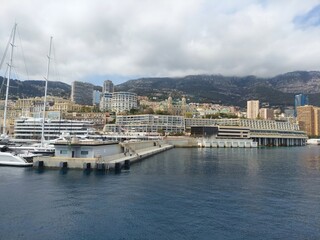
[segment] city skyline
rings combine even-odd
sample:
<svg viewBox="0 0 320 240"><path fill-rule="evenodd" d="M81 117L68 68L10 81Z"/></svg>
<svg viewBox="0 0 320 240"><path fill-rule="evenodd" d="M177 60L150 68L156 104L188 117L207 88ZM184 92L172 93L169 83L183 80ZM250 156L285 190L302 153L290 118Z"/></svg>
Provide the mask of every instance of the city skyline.
<svg viewBox="0 0 320 240"><path fill-rule="evenodd" d="M182 76L193 74L216 74L246 76L251 75L266 77L297 70L319 70L320 56L320 44L318 40L320 35L319 3L314 0L284 2L274 1L248 0L239 2L203 1L190 0L186 1L139 1L139 5L129 0L119 2L109 1L41 1L31 0L27 2L5 0L1 13L4 19L0 24L0 55L4 52L13 24L17 21L19 30L14 57L14 63L18 79L43 79L46 70L47 54L50 36L53 36L55 58L53 63L51 79L65 82L69 84L73 81L86 81L92 83L110 79L116 84L139 77ZM1 74L6 70L2 67ZM27 65L27 71L23 70Z"/></svg>

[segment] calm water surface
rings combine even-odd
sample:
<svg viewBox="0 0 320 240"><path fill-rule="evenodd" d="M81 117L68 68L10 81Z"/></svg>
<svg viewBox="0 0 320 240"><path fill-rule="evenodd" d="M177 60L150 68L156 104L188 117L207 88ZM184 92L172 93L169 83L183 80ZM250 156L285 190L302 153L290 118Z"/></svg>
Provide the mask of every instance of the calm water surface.
<svg viewBox="0 0 320 240"><path fill-rule="evenodd" d="M0 167L0 239L320 239L320 146L311 147L244 149L174 149L152 157L132 166L130 172L118 174L98 174L94 172L87 174L81 171L70 170L66 173L54 170L46 170L42 172L32 169Z"/></svg>

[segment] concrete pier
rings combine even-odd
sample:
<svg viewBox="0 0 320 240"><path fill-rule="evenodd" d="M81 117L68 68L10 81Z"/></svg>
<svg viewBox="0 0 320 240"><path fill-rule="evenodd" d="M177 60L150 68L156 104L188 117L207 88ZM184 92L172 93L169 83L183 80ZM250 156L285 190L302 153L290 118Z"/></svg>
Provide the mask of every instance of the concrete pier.
<svg viewBox="0 0 320 240"><path fill-rule="evenodd" d="M61 169L62 167L66 168L83 169L93 169L105 171L106 170L113 170L120 165L121 169L123 167L128 168L132 164L148 157L156 154L170 149L175 147L162 141L141 141L139 142L135 142L119 143L122 149L121 153L106 156L88 157L84 158L78 157L63 157L59 156L51 157L42 156L34 158L34 167L38 168L40 165L45 168Z"/></svg>

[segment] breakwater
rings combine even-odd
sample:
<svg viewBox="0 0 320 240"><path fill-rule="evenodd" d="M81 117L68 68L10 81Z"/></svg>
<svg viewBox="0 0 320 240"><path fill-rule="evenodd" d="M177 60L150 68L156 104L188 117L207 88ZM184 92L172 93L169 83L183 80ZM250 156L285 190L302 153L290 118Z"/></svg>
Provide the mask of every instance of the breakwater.
<svg viewBox="0 0 320 240"><path fill-rule="evenodd" d="M55 146L56 152L56 156L52 157L40 156L34 158L34 168L40 168L67 169L67 168L80 169L88 169L105 170L114 170L119 171L122 169L129 169L131 164L132 164L148 157L173 148L173 145L168 144L164 141L140 141L138 142L125 142L117 144L102 144L94 142L78 142L66 145L66 146L62 144ZM65 157L59 153L65 153L62 151L69 151L72 156L66 153ZM87 153L86 157L81 157L83 153ZM76 153L80 151L80 155ZM101 154L102 151L106 154Z"/></svg>

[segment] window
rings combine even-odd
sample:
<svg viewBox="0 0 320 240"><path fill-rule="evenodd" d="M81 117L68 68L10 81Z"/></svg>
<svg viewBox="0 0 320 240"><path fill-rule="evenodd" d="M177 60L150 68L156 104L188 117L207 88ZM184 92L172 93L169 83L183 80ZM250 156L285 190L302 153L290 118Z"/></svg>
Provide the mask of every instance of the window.
<svg viewBox="0 0 320 240"><path fill-rule="evenodd" d="M68 150L60 150L60 154L64 155L68 153Z"/></svg>
<svg viewBox="0 0 320 240"><path fill-rule="evenodd" d="M81 151L81 155L88 155L88 151Z"/></svg>

